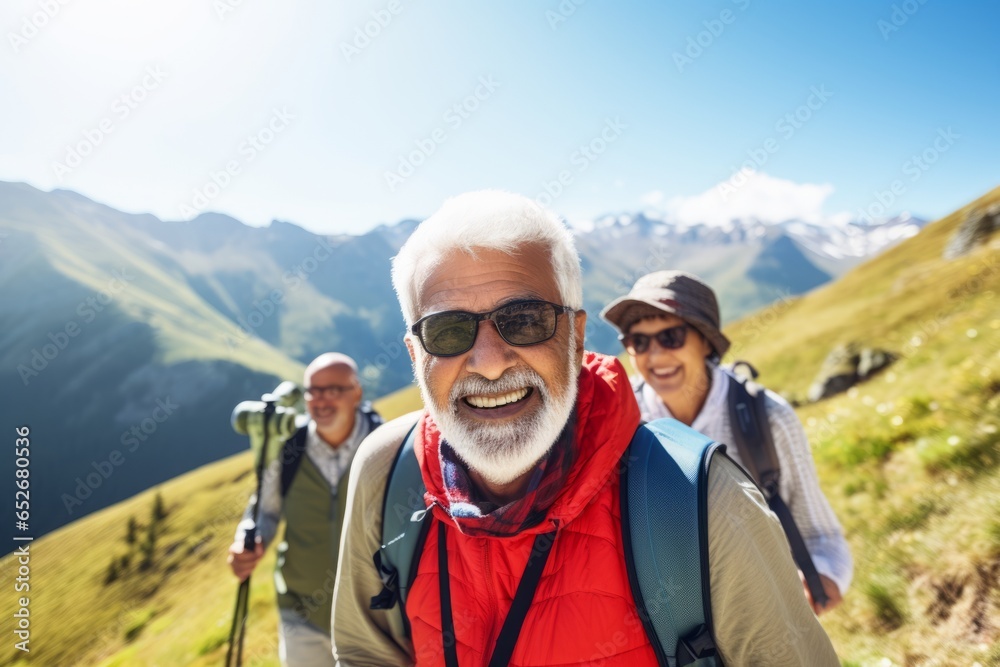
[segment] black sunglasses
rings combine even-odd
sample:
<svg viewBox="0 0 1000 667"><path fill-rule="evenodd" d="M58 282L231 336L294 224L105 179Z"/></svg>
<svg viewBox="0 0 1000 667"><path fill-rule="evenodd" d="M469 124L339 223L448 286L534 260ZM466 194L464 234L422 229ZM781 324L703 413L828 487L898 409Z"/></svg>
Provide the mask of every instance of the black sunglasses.
<svg viewBox="0 0 1000 667"><path fill-rule="evenodd" d="M648 351L651 342L654 338L663 349L679 349L685 345L689 325L681 324L661 330L651 335L640 333L633 333L619 336L619 339L630 354L643 354Z"/></svg>
<svg viewBox="0 0 1000 667"><path fill-rule="evenodd" d="M485 320L492 320L503 340L513 346L528 346L538 344L551 339L555 334L559 314L573 312L572 308L544 301L526 300L506 304L492 311L481 313L462 311L446 311L427 315L411 325L411 333L420 339L422 345L429 354L441 357L457 356L471 350L477 337L479 323Z"/></svg>

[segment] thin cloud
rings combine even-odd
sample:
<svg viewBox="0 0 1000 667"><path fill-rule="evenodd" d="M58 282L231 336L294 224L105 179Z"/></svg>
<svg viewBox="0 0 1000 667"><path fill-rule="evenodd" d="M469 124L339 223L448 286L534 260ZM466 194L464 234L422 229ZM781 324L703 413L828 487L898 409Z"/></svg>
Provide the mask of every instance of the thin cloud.
<svg viewBox="0 0 1000 667"><path fill-rule="evenodd" d="M672 197L661 206L669 219L682 224L706 224L720 227L736 219L755 219L765 223L778 223L790 220L799 220L816 224L835 224L845 219L845 213L830 215L823 213L823 205L835 189L829 184L798 183L770 176L761 172L745 171L724 182L697 195ZM641 202L646 205L660 206L664 195L659 190L643 195Z"/></svg>
<svg viewBox="0 0 1000 667"><path fill-rule="evenodd" d="M661 206L665 198L663 191L659 190L654 190L644 195L639 199L644 206L653 207L657 207Z"/></svg>

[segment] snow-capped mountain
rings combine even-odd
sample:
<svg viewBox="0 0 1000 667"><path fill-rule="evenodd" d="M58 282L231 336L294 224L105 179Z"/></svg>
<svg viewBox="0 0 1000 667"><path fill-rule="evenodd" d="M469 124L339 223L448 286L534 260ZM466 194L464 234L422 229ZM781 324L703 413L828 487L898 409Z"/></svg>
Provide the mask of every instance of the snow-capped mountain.
<svg viewBox="0 0 1000 667"><path fill-rule="evenodd" d="M790 237L802 250L815 257L837 263L844 262L846 267L879 253L891 246L916 234L927 222L908 213L891 218L870 223L853 221L819 224L796 220L774 223L766 223L752 218L734 220L725 225L687 224L668 220L661 212L646 211L638 213L605 214L586 224L575 225L577 236L589 236L609 242L638 235L676 243L742 243L783 233Z"/></svg>

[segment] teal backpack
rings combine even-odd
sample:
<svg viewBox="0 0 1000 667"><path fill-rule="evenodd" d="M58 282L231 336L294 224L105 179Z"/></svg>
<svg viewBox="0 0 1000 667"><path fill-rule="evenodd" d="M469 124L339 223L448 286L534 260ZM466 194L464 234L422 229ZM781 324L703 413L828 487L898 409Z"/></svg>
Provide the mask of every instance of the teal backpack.
<svg viewBox="0 0 1000 667"><path fill-rule="evenodd" d="M708 470L714 455L725 455L725 447L674 419L661 419L639 426L620 464L622 529L628 575L637 609L661 667L722 667L713 637L709 582L707 508ZM383 590L371 600L371 609L391 609L398 601L404 626L409 634L405 605L431 521L424 500L425 489L414 451L414 434L411 428L391 468L383 504L382 547L373 557L383 582ZM507 665L535 588L519 586L510 615L520 608L520 620L506 619L489 665ZM452 641L444 637L446 665L457 665ZM523 579L534 579L535 586L546 561L539 557L540 564L530 577L531 563ZM531 589L522 600L522 587ZM442 608L451 602L442 595Z"/></svg>

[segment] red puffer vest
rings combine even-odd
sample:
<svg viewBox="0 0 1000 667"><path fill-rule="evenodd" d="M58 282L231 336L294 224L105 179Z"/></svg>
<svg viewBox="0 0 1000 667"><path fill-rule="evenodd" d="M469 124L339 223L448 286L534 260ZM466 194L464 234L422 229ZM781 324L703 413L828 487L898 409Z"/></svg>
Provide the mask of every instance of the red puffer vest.
<svg viewBox="0 0 1000 667"><path fill-rule="evenodd" d="M587 352L579 379L576 436L578 455L565 485L541 523L512 537L471 537L459 532L444 509L448 504L436 447L426 446L418 435L415 447L429 495L434 497L433 520L406 607L418 667L444 666L437 544L438 522L446 522L447 530L448 566L459 667L486 667L528 560L536 534L557 531L548 560L523 625L510 663L512 667L546 666L655 667L658 663L638 616L628 580L621 535L618 464L639 422L639 414L625 371L617 359Z"/></svg>

